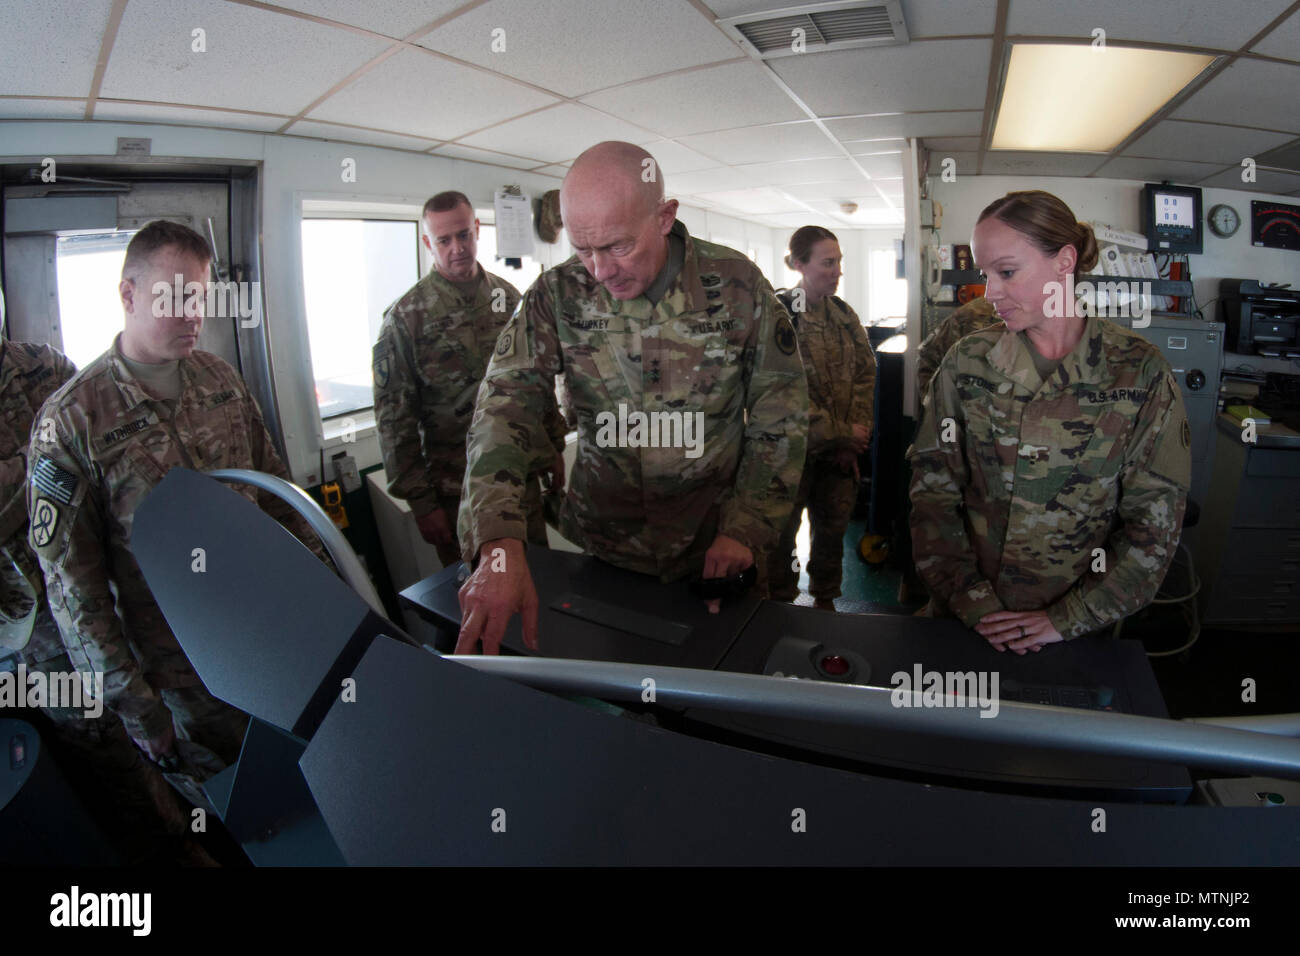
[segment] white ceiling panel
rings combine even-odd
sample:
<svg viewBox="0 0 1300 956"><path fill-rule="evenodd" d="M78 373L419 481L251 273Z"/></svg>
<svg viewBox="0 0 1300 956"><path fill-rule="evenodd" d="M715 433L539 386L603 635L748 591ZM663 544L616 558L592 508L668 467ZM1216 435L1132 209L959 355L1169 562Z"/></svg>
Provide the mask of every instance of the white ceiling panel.
<svg viewBox="0 0 1300 956"><path fill-rule="evenodd" d="M788 185L780 187L786 193L804 201L823 200L837 201L849 200L861 203L866 201L863 197L872 197L875 202L880 201L875 191L866 181L860 178L855 181L848 181L813 183Z"/></svg>
<svg viewBox="0 0 1300 956"><path fill-rule="evenodd" d="M1238 60L1217 75L1173 113L1173 117L1252 126L1300 132L1300 99L1296 96L1300 86L1300 67L1259 61Z"/></svg>
<svg viewBox="0 0 1300 956"><path fill-rule="evenodd" d="M740 186L745 187L762 185L759 181L742 168L724 167L668 176L665 181L667 194L680 196L720 191Z"/></svg>
<svg viewBox="0 0 1300 956"><path fill-rule="evenodd" d="M673 141L665 140L645 144L645 148L650 152L665 175L671 176L680 173L685 173L718 167L717 162Z"/></svg>
<svg viewBox="0 0 1300 956"><path fill-rule="evenodd" d="M434 155L500 165L520 169L531 169L539 165L539 160L480 149L471 148L456 144L448 144L436 149Z"/></svg>
<svg viewBox="0 0 1300 956"><path fill-rule="evenodd" d="M720 19L800 5L800 0L704 0L704 5L713 11Z"/></svg>
<svg viewBox="0 0 1300 956"><path fill-rule="evenodd" d="M1071 5L1035 2L1013 2L1010 6L1007 29L1009 34L1072 36L1090 40L1094 28L1104 28L1108 39L1146 40L1230 50L1235 50L1282 12L1292 0L1253 0L1249 3L1189 3L1184 0L1144 0L1140 4L1128 0L1091 0L1086 4Z"/></svg>
<svg viewBox="0 0 1300 956"><path fill-rule="evenodd" d="M841 223L831 217L821 213L809 211L805 211L797 213L788 213L763 216L764 221L775 227L793 230L805 225L820 225L833 230L838 227L843 227Z"/></svg>
<svg viewBox="0 0 1300 956"><path fill-rule="evenodd" d="M995 24L996 4L990 0L902 0L902 8L908 32L911 38L979 34L992 34Z"/></svg>
<svg viewBox="0 0 1300 956"><path fill-rule="evenodd" d="M769 188L734 190L697 194L698 198L748 214L772 214L795 211L802 208L799 204L780 194L777 190Z"/></svg>
<svg viewBox="0 0 1300 956"><path fill-rule="evenodd" d="M1288 194L1300 188L1300 175L1271 172L1266 170L1257 170L1255 183L1242 183L1240 169L1231 169L1194 184L1203 187L1212 187L1242 190L1276 194ZM1248 216L1249 209L1241 209L1242 214Z"/></svg>
<svg viewBox="0 0 1300 956"><path fill-rule="evenodd" d="M0 98L0 118L34 118L81 119L85 113L85 100L14 99Z"/></svg>
<svg viewBox="0 0 1300 956"><path fill-rule="evenodd" d="M671 137L713 130L722 125L738 127L801 119L805 116L761 67L747 60L647 81L585 97L583 102L612 113L634 119L640 124ZM726 103L724 114L719 112L719 103Z"/></svg>
<svg viewBox="0 0 1300 956"><path fill-rule="evenodd" d="M424 151L436 145L438 141L426 138L411 137L388 132L377 131L313 121L299 121L285 132L293 135L310 136L335 141L398 148L402 149Z"/></svg>
<svg viewBox="0 0 1300 956"><path fill-rule="evenodd" d="M827 127L842 141L848 143L892 137L958 136L977 136L981 133L982 108L977 110L963 111L944 111L920 113L902 113L878 116L868 116L827 120Z"/></svg>
<svg viewBox="0 0 1300 956"><path fill-rule="evenodd" d="M577 96L606 87L674 70L738 57L739 48L705 20L687 0L655 0L651 2L610 4L609 0L530 0L525 4L504 0L490 0L417 41L422 45L569 96ZM504 30L505 50L493 53L493 30Z"/></svg>
<svg viewBox="0 0 1300 956"><path fill-rule="evenodd" d="M1191 184L1218 171L1222 164L1192 162L1170 159L1152 159L1129 157L1121 157L1109 161L1096 172L1095 176L1101 178L1161 182L1167 180L1174 183Z"/></svg>
<svg viewBox="0 0 1300 956"><path fill-rule="evenodd" d="M386 0L382 3L359 3L355 0L273 0L273 5L360 27L395 38L402 38L464 4L465 0Z"/></svg>
<svg viewBox="0 0 1300 956"><path fill-rule="evenodd" d="M463 144L521 155L538 157L545 162L570 161L588 147L607 140L620 140L643 144L658 138L633 126L577 104L566 103L559 106L513 120L464 138Z"/></svg>
<svg viewBox="0 0 1300 956"><path fill-rule="evenodd" d="M722 131L678 138L683 144L724 163L753 163L790 160L837 157L842 155L812 121Z"/></svg>
<svg viewBox="0 0 1300 956"><path fill-rule="evenodd" d="M822 116L927 110L983 109L992 41L980 39L917 42L901 46L873 47L789 56L771 61L774 69L809 107Z"/></svg>
<svg viewBox="0 0 1300 956"><path fill-rule="evenodd" d="M866 182L848 158L798 161L774 164L746 165L744 169L762 182L773 185L837 181L853 181Z"/></svg>
<svg viewBox="0 0 1300 956"><path fill-rule="evenodd" d="M324 90L391 45L384 41L291 17L233 4L214 5L200 0L131 0L126 8L100 92L110 98L147 101L158 97L172 102L292 114L302 109ZM204 29L206 52L191 52L191 30Z"/></svg>
<svg viewBox="0 0 1300 956"><path fill-rule="evenodd" d="M157 122L210 127L222 127L267 132L275 131L286 123L289 117L183 107L174 107L157 104L121 103L101 99L96 102L93 118L97 120L115 120L135 122Z"/></svg>
<svg viewBox="0 0 1300 956"><path fill-rule="evenodd" d="M1052 176L1086 176L1106 159L1105 155L1086 154L1008 151L990 151L985 153L982 173L986 175L1014 175L1018 174Z"/></svg>
<svg viewBox="0 0 1300 956"><path fill-rule="evenodd" d="M903 169L901 152L887 155L873 156L859 156L855 159L873 179L902 177Z"/></svg>
<svg viewBox="0 0 1300 956"><path fill-rule="evenodd" d="M1300 61L1300 11L1293 14L1270 34L1252 48L1254 52Z"/></svg>
<svg viewBox="0 0 1300 956"><path fill-rule="evenodd" d="M1216 163L1238 163L1245 157L1255 156L1294 138L1288 134L1166 119L1124 150L1125 155L1177 159L1193 158L1197 161Z"/></svg>
<svg viewBox="0 0 1300 956"><path fill-rule="evenodd" d="M89 93L104 31L108 22L111 0L52 0L38 4L27 0L0 0L0 90L6 94L30 94L52 96L84 96Z"/></svg>
<svg viewBox="0 0 1300 956"><path fill-rule="evenodd" d="M378 127L441 140L450 140L521 113L560 102L555 98L501 78L408 48L384 61L327 100L309 114L314 119Z"/></svg>
<svg viewBox="0 0 1300 956"><path fill-rule="evenodd" d="M893 207L872 193L872 195L845 196L845 200L857 203L858 209L853 213L846 213L842 210L839 200L814 199L810 201L810 205L822 212L829 215L846 218L860 215L865 212L886 210L891 212Z"/></svg>

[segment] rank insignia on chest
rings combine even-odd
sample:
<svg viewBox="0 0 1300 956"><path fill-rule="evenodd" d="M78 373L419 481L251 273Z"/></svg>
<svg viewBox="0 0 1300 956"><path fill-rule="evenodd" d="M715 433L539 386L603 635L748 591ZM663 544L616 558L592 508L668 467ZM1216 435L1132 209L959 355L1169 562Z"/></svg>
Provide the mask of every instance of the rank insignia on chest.
<svg viewBox="0 0 1300 956"><path fill-rule="evenodd" d="M797 348L796 334L790 319L787 315L783 314L777 320L775 332L775 342L780 351L787 355L793 355Z"/></svg>

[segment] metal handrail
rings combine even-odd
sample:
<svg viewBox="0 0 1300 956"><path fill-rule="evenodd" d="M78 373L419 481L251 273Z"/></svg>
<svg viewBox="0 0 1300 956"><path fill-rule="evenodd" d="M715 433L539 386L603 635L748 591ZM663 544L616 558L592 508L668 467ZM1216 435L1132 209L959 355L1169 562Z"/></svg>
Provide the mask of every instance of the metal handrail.
<svg viewBox="0 0 1300 956"><path fill-rule="evenodd" d="M252 485L281 499L303 517L321 540L343 579L380 617L386 617L387 613L365 569L344 536L319 504L298 486L279 477L249 469L218 469L206 473L211 477L230 483L242 483Z"/></svg>
<svg viewBox="0 0 1300 956"><path fill-rule="evenodd" d="M978 701L955 697L951 706L923 706L920 692L908 691L913 706L895 706L894 697L901 692L883 688L670 667L531 657L444 655L444 659L546 691L624 701L645 701L652 685L654 703L826 723L869 731L906 731L969 740L1143 759L1300 780L1300 740L1211 724L1005 701L999 701L996 717L981 719Z"/></svg>

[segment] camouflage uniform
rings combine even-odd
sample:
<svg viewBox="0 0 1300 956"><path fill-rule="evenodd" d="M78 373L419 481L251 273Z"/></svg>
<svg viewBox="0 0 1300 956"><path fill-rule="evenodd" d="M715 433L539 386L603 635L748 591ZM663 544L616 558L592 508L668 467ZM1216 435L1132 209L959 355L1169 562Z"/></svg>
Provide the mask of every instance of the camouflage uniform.
<svg viewBox="0 0 1300 956"><path fill-rule="evenodd" d="M920 395L925 394L936 370L949 349L958 341L968 335L1002 323L997 317L995 308L982 296L960 307L943 320L919 346L916 375Z"/></svg>
<svg viewBox="0 0 1300 956"><path fill-rule="evenodd" d="M461 539L469 559L486 540L524 537L519 502L522 478L549 449L542 423L555 404L554 378L563 373L578 431L577 455L559 520L565 536L609 563L669 580L702 570L704 553L719 532L749 547L761 566L783 528L798 488L806 443L808 403L805 379L790 318L755 265L735 250L691 238L679 221L672 227L684 243L683 266L656 306L643 296L620 303L574 257L543 274L530 288L502 335L479 395L468 441L467 488L461 511ZM623 412L676 413L704 415L701 453L693 458L689 447L644 447L650 436L611 447L608 423L617 417Z"/></svg>
<svg viewBox="0 0 1300 956"><path fill-rule="evenodd" d="M844 535L857 497L857 482L851 470L845 471L836 459L845 451L858 458L851 445L852 424L873 426L876 361L865 331L856 313L839 297L831 296L800 314L793 312L808 385L810 414L806 461L796 504L769 565L772 599L793 601L798 593L798 576L793 566L795 543L804 508L808 509L812 533L809 564L810 592L815 599L830 600L840 595ZM778 293L788 308L799 304L791 292Z"/></svg>
<svg viewBox="0 0 1300 956"><path fill-rule="evenodd" d="M1150 602L1162 580L1177 545L1190 477L1190 431L1180 393L1162 353L1138 336L1093 316L1077 346L1043 382L1021 335L995 328L967 336L948 352L928 392L923 421L908 455L912 465L912 536L917 569L930 589L935 613L948 609L970 627L994 610L1046 610L1054 627L1067 639L1102 629ZM1104 571L1094 571L1094 549L1104 549ZM951 418L956 440L944 441L945 419Z"/></svg>
<svg viewBox="0 0 1300 956"><path fill-rule="evenodd" d="M0 647L19 651L29 674L64 675L74 672L46 600L43 575L27 540L27 450L37 413L46 399L77 373L74 365L59 352L45 345L6 343L0 346L0 399L4 414L0 426L0 580L0 615L6 626L0 634ZM106 831L117 837L128 860L138 862L157 852L162 842L185 831L185 820L177 800L157 769L145 761L113 713L87 718L84 708L48 706L42 710L52 726L53 737L46 739L79 791L92 795L91 812L100 811Z"/></svg>
<svg viewBox="0 0 1300 956"><path fill-rule="evenodd" d="M30 541L44 568L51 607L74 666L80 671L103 673L105 706L117 714L136 741L157 737L173 726L188 772L167 777L193 799L203 800L191 783L238 758L247 716L210 696L176 640L152 596L130 548L134 512L139 503L172 467L253 469L289 478L273 447L257 405L236 372L217 356L199 350L179 362L181 396L172 402L151 398L123 361L119 337L110 349L51 397L40 414L53 422L53 442L42 441L39 428L33 435L29 456ZM296 512L278 498L243 484L236 489L277 519L319 555L324 555L318 540Z"/></svg>
<svg viewBox="0 0 1300 956"><path fill-rule="evenodd" d="M466 436L477 392L500 332L521 299L513 285L479 267L478 286L470 298L434 269L387 309L373 353L375 415L390 495L406 500L417 518L443 508L454 530L464 473ZM538 481L528 481L528 540L544 546L547 541ZM444 566L460 559L459 543L436 548ZM558 454L563 452L565 429L560 420L548 426Z"/></svg>

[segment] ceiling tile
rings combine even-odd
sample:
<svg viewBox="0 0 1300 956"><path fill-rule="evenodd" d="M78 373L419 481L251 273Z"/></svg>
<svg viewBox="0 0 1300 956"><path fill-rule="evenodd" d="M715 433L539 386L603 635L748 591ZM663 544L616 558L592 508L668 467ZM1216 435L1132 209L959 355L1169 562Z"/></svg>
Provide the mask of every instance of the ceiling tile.
<svg viewBox="0 0 1300 956"><path fill-rule="evenodd" d="M1254 52L1296 60L1300 60L1300 12L1294 13L1270 34L1252 48Z"/></svg>
<svg viewBox="0 0 1300 956"><path fill-rule="evenodd" d="M804 225L819 225L834 229L842 224L831 217L817 212L804 211L799 213L788 213L768 215L763 217L765 221L778 228L796 229Z"/></svg>
<svg viewBox="0 0 1300 956"><path fill-rule="evenodd" d="M657 139L654 135L580 105L567 103L510 121L464 138L464 144L521 155L534 156L545 162L570 161L587 148L605 140L620 140L643 144Z"/></svg>
<svg viewBox="0 0 1300 956"><path fill-rule="evenodd" d="M772 214L784 212L791 212L801 209L800 205L771 188L762 187L753 189L732 190L697 194L697 198L736 210L746 214Z"/></svg>
<svg viewBox="0 0 1300 956"><path fill-rule="evenodd" d="M983 109L992 43L988 39L926 41L899 46L885 46L788 56L771 61L771 65L801 99L820 116L927 110Z"/></svg>
<svg viewBox="0 0 1300 956"><path fill-rule="evenodd" d="M490 163L520 169L531 169L539 165L540 160L480 149L472 148L457 144L447 144L437 149L433 154L484 163Z"/></svg>
<svg viewBox="0 0 1300 956"><path fill-rule="evenodd" d="M1231 169L1194 184L1203 188L1210 187L1241 190L1273 194L1287 194L1300 187L1300 176L1257 169L1255 183L1242 183L1240 169Z"/></svg>
<svg viewBox="0 0 1300 956"><path fill-rule="evenodd" d="M873 179L889 177L902 177L903 169L901 152L892 154L876 156L856 156L856 160Z"/></svg>
<svg viewBox="0 0 1300 956"><path fill-rule="evenodd" d="M64 100L8 98L0 98L0 118L78 119L85 115L85 100Z"/></svg>
<svg viewBox="0 0 1300 956"><path fill-rule="evenodd" d="M842 158L832 159L806 160L772 164L755 164L742 167L748 172L762 182L774 185L836 181L834 180L866 182L850 160Z"/></svg>
<svg viewBox="0 0 1300 956"><path fill-rule="evenodd" d="M800 5L798 0L704 0L705 5L714 12L719 19L723 19L737 16Z"/></svg>
<svg viewBox="0 0 1300 956"><path fill-rule="evenodd" d="M612 4L605 0L531 0L526 5L505 0L490 0L417 41L422 45L569 96L577 96L617 84L683 68L741 56L740 49L719 30L712 27L687 0L657 0L653 2ZM493 30L504 30L505 51L492 52Z"/></svg>
<svg viewBox="0 0 1300 956"><path fill-rule="evenodd" d="M667 176L713 168L718 166L717 162L675 142L667 140L645 143L645 148L649 151L663 172Z"/></svg>
<svg viewBox="0 0 1300 956"><path fill-rule="evenodd" d="M112 0L62 0L34 3L29 0L0 0L0 90L7 94L33 94L51 96L85 96L89 94L103 34L108 22Z"/></svg>
<svg viewBox="0 0 1300 956"><path fill-rule="evenodd" d="M904 20L911 38L977 34L992 34L995 26L996 4L985 0L904 0L903 6Z"/></svg>
<svg viewBox="0 0 1300 956"><path fill-rule="evenodd" d="M145 101L160 97L172 102L294 114L331 86L391 45L385 41L279 14L234 4L215 5L197 0L131 0L126 8L101 89L104 97ZM191 30L198 28L205 30L206 53L191 52Z"/></svg>
<svg viewBox="0 0 1300 956"><path fill-rule="evenodd" d="M1173 117L1285 130L1300 134L1300 107L1296 92L1300 87L1300 65L1293 66L1257 61L1237 60L1194 94L1173 113Z"/></svg>
<svg viewBox="0 0 1300 956"><path fill-rule="evenodd" d="M406 136L393 133L370 130L321 122L307 121L303 120L296 123L285 132L293 135L310 136L340 142L346 142L413 150L424 151L437 144L436 140Z"/></svg>
<svg viewBox="0 0 1300 956"><path fill-rule="evenodd" d="M1223 164L1190 162L1171 159L1151 159L1128 157L1119 157L1108 162L1095 172L1097 178L1136 180L1156 182L1167 180L1176 183L1194 183L1220 169Z"/></svg>
<svg viewBox="0 0 1300 956"><path fill-rule="evenodd" d="M847 143L892 137L957 136L978 136L981 131L983 114L982 107L978 110L905 113L826 120L827 126L840 140Z"/></svg>
<svg viewBox="0 0 1300 956"><path fill-rule="evenodd" d="M122 103L100 99L96 102L93 118L97 120L117 120L133 122L157 122L210 127L220 127L272 132L280 128L289 118L285 116L261 115L228 111L166 106L159 104Z"/></svg>
<svg viewBox="0 0 1300 956"><path fill-rule="evenodd" d="M464 4L465 0L386 0L382 3L359 3L354 0L266 0L274 5L367 29L394 38L402 38Z"/></svg>
<svg viewBox="0 0 1300 956"><path fill-rule="evenodd" d="M1105 155L1068 153L1012 151L990 151L986 152L981 172L985 175L1007 175L1086 176L1106 159Z"/></svg>
<svg viewBox="0 0 1300 956"><path fill-rule="evenodd" d="M719 191L740 186L746 187L762 185L757 179L742 169L731 167L719 167L711 169L668 176L665 181L666 189L670 195L680 196Z"/></svg>
<svg viewBox="0 0 1300 956"><path fill-rule="evenodd" d="M408 48L384 61L311 111L309 118L384 128L447 141L516 115L558 102L555 98L492 75Z"/></svg>
<svg viewBox="0 0 1300 956"><path fill-rule="evenodd" d="M1175 159L1194 157L1199 161L1218 163L1239 163L1244 157L1255 156L1294 138L1288 134L1166 119L1124 150L1126 155Z"/></svg>
<svg viewBox="0 0 1300 956"><path fill-rule="evenodd" d="M839 149L810 121L769 126L754 127L681 137L677 137L682 144L724 163L752 163L842 156Z"/></svg>
<svg viewBox="0 0 1300 956"><path fill-rule="evenodd" d="M1237 49L1284 10L1291 0L1254 0L1249 4L1221 3L1189 3L1184 0L1144 0L1140 4L1128 0L1091 0L1086 4L1072 5L1016 2L1010 5L1007 32L1011 35L1075 36L1090 41L1094 28L1104 28L1108 39L1146 40L1230 50Z"/></svg>
<svg viewBox="0 0 1300 956"><path fill-rule="evenodd" d="M763 68L748 60L651 80L585 97L583 102L611 113L635 119L639 124L671 137L713 130L720 126L739 127L800 119L805 115L774 82ZM725 112L720 116L719 104L725 104Z"/></svg>
<svg viewBox="0 0 1300 956"><path fill-rule="evenodd" d="M844 181L798 184L788 185L780 187L782 191L803 201L826 200L837 201L849 200L861 203L869 201L880 202L875 190L860 178L855 181ZM870 201L863 197L871 197Z"/></svg>

